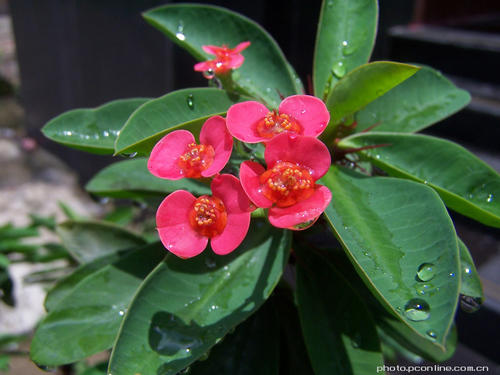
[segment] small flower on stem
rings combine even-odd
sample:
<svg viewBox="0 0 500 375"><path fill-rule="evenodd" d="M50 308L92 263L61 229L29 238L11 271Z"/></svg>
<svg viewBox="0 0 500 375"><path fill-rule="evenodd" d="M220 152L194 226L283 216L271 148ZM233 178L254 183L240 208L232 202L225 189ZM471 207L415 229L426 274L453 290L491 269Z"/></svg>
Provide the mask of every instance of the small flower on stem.
<svg viewBox="0 0 500 375"><path fill-rule="evenodd" d="M247 143L268 142L275 136L284 132L299 135L315 137L319 136L326 127L330 119L329 113L324 103L319 99L313 96L303 95L296 95L285 98L279 106L278 110L269 111L265 105L255 101L249 101L235 104L229 108L226 119L229 132L236 138Z"/></svg>
<svg viewBox="0 0 500 375"><path fill-rule="evenodd" d="M186 177L194 178L209 177L218 173L223 169L230 157L232 151L233 139L227 129L225 121L221 116L213 116L206 121L203 126L200 133L200 144L197 144L193 135L189 131L183 130L177 130L170 133L165 136L156 144L151 153L148 163L148 168L151 173L158 177L173 180L177 180Z"/></svg>
<svg viewBox="0 0 500 375"><path fill-rule="evenodd" d="M315 183L328 171L331 161L330 154L326 146L320 141L313 137L297 136L284 133L275 137L267 144L264 156L267 166L267 170L259 163L248 161L241 164L240 171L240 177L242 185L246 193L256 206L269 209L269 221L276 227L292 229L305 229L304 223L312 224L327 207L331 199L331 193L327 187Z"/></svg>
<svg viewBox="0 0 500 375"><path fill-rule="evenodd" d="M244 62L244 58L241 52L249 46L251 42L247 41L239 44L233 49L229 48L225 45L221 46L206 45L201 47L205 52L216 56L215 59L198 63L194 65L194 71L206 72L211 71L218 75L222 75L225 74L233 69L239 68Z"/></svg>
<svg viewBox="0 0 500 375"><path fill-rule="evenodd" d="M211 184L212 196L205 195L197 198L187 191L183 190L176 191L167 196L157 209L156 222L160 238L163 244L169 251L182 258L189 258L200 254L206 247L209 240L211 241L211 247L216 254L223 255L230 253L240 245L248 231L252 207L251 203L237 178L228 174L222 174L213 179Z"/></svg>

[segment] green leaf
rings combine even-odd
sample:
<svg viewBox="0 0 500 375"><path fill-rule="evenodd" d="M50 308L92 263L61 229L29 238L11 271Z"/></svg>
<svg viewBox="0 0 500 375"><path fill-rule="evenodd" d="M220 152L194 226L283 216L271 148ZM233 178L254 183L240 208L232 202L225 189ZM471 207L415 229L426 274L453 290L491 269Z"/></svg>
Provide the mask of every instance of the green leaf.
<svg viewBox="0 0 500 375"><path fill-rule="evenodd" d="M63 244L73 256L77 260L81 263L89 262L97 258L122 250L144 245L146 241L138 235L123 228L110 223L95 221L82 221L68 221L64 222L58 226L57 232Z"/></svg>
<svg viewBox="0 0 500 375"><path fill-rule="evenodd" d="M27 227L16 227L10 223L0 226L0 240L8 240L19 239L29 237L35 237L39 236L38 228L29 226Z"/></svg>
<svg viewBox="0 0 500 375"><path fill-rule="evenodd" d="M368 62L373 48L376 34L378 11L377 0L324 0L322 5L317 34L314 61L314 83L315 95L320 98L324 97L341 77L355 68Z"/></svg>
<svg viewBox="0 0 500 375"><path fill-rule="evenodd" d="M438 71L424 66L415 74L402 83L368 105L357 113L356 118L357 122L356 131L361 131L377 123L377 131L402 132L417 132L451 115L466 106L470 101L470 96L468 92L458 88Z"/></svg>
<svg viewBox="0 0 500 375"><path fill-rule="evenodd" d="M330 124L336 124L344 118L355 113L364 107L369 103L381 96L407 79L417 72L419 68L411 65L392 62L380 61L363 65L357 68L346 75L334 86L327 99L326 103L331 115Z"/></svg>
<svg viewBox="0 0 500 375"><path fill-rule="evenodd" d="M113 253L108 255L101 257L82 265L69 275L59 280L56 285L49 290L46 296L44 303L45 308L48 312L54 310L61 300L62 300L82 281L95 272L101 269L105 266L118 260L122 256L118 253Z"/></svg>
<svg viewBox="0 0 500 375"><path fill-rule="evenodd" d="M301 323L308 351L315 374L319 375L342 374L368 374L378 367L383 365L383 360L380 344L373 319L362 300L342 276L322 257L309 250L294 246L298 258L297 267L297 301Z"/></svg>
<svg viewBox="0 0 500 375"><path fill-rule="evenodd" d="M201 356L231 329L249 316L267 299L279 280L287 260L290 246L290 232L270 227L262 221L257 221L251 226L246 239L238 249L226 256L216 256L208 249L201 255L186 261L171 255L154 270L142 284L128 310L111 357L109 370L113 375L144 374L175 374Z"/></svg>
<svg viewBox="0 0 500 375"><path fill-rule="evenodd" d="M102 363L97 365L86 369L82 372L77 375L107 375L107 363Z"/></svg>
<svg viewBox="0 0 500 375"><path fill-rule="evenodd" d="M165 250L161 244L156 243L147 247L137 249L121 259L100 269L86 278L70 291L40 323L35 333L31 346L30 356L34 362L41 365L52 366L70 363L107 349L112 346L126 310L136 290L147 275L161 260L165 255Z"/></svg>
<svg viewBox="0 0 500 375"><path fill-rule="evenodd" d="M373 163L391 175L410 179L427 184L438 192L447 206L460 213L490 226L500 227L500 175L489 166L464 148L450 141L423 135L388 133L365 133L344 139L338 145L343 148L360 147L385 144L386 146L360 152Z"/></svg>
<svg viewBox="0 0 500 375"><path fill-rule="evenodd" d="M205 375L209 374L226 375L249 375L253 374L266 375L278 375L279 371L280 348L279 344L279 322L275 313L270 304L266 303L252 316L238 326L234 333L226 335L221 342L214 346L210 351L205 354L209 358L194 363L190 368L189 375Z"/></svg>
<svg viewBox="0 0 500 375"><path fill-rule="evenodd" d="M135 198L154 195L164 196L176 190L182 189L187 190L196 195L210 194L210 187L197 180L185 178L177 181L162 179L154 176L147 170L147 159L141 158L128 160L115 163L105 168L90 180L84 189L93 194L117 198Z"/></svg>
<svg viewBox="0 0 500 375"><path fill-rule="evenodd" d="M243 65L234 72L232 76L235 84L244 92L276 108L281 101L280 94L286 97L292 95L303 92L302 84L273 38L255 22L243 16L226 9L212 6L188 4L170 5L157 8L144 13L145 20L164 33L172 40L190 53L199 61L210 60L215 57L202 51L202 45L226 45L232 48L244 41L250 41L251 45L241 53L245 58Z"/></svg>
<svg viewBox="0 0 500 375"><path fill-rule="evenodd" d="M9 274L8 269L0 266L0 300L6 304L10 306L14 306L15 304L14 296L13 291L13 286L14 286Z"/></svg>
<svg viewBox="0 0 500 375"><path fill-rule="evenodd" d="M224 115L230 106L240 100L240 96L230 95L223 90L212 88L191 88L171 92L159 98L147 102L131 115L121 130L115 142L115 154L136 153L147 156L154 146L163 136L172 131L180 129L186 129L197 135L205 121L213 115Z"/></svg>
<svg viewBox="0 0 500 375"><path fill-rule="evenodd" d="M43 134L48 138L69 147L97 154L112 154L114 151L114 142L122 127L133 112L140 106L150 100L145 98L136 98L112 101L94 109L77 109L66 112L49 121L42 129Z"/></svg>
<svg viewBox="0 0 500 375"><path fill-rule="evenodd" d="M466 245L459 239L458 241L460 253L461 269L461 282L460 293L466 296L469 296L478 299L480 302L484 300L484 295L482 287L480 278L471 255Z"/></svg>
<svg viewBox="0 0 500 375"><path fill-rule="evenodd" d="M438 195L430 188L411 181L381 177L369 178L345 169L333 167L321 181L332 190L333 199L325 212L328 221L358 273L373 294L390 313L417 334L444 352L444 345L452 323L458 299L460 272L457 240L452 221ZM429 331L433 332L435 337L429 337Z"/></svg>

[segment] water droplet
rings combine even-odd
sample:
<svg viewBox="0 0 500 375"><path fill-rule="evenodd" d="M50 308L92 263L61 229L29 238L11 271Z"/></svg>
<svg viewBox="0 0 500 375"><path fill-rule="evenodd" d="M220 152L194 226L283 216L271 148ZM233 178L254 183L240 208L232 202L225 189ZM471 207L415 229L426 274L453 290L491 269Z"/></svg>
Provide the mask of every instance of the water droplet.
<svg viewBox="0 0 500 375"><path fill-rule="evenodd" d="M348 41L343 40L345 41L342 42L342 46L345 47L349 46L348 45Z"/></svg>
<svg viewBox="0 0 500 375"><path fill-rule="evenodd" d="M209 69L203 72L203 76L207 79L213 79L215 77L215 73L213 69Z"/></svg>
<svg viewBox="0 0 500 375"><path fill-rule="evenodd" d="M186 99L187 104L190 109L194 109L194 98L192 94L189 94Z"/></svg>
<svg viewBox="0 0 500 375"><path fill-rule="evenodd" d="M482 301L480 298L476 298L471 296L461 295L460 298L460 306L463 311L468 313L472 313L476 312L480 308Z"/></svg>
<svg viewBox="0 0 500 375"><path fill-rule="evenodd" d="M436 335L435 331L431 330L429 330L426 332L427 334L430 338L435 340L437 337L437 333Z"/></svg>
<svg viewBox="0 0 500 375"><path fill-rule="evenodd" d="M177 27L176 36L178 40L184 41L186 38L184 32L184 26L182 22L179 22L178 26Z"/></svg>
<svg viewBox="0 0 500 375"><path fill-rule="evenodd" d="M190 353L191 351L191 349L189 348L187 348L185 349L186 353Z"/></svg>
<svg viewBox="0 0 500 375"><path fill-rule="evenodd" d="M178 373L182 375L189 374L191 370L189 366L185 368Z"/></svg>
<svg viewBox="0 0 500 375"><path fill-rule="evenodd" d="M380 159L381 156L378 154L376 154L375 157L376 159Z"/></svg>
<svg viewBox="0 0 500 375"><path fill-rule="evenodd" d="M120 316L124 316L125 315L125 311L124 310L120 310L119 313Z"/></svg>
<svg viewBox="0 0 500 375"><path fill-rule="evenodd" d="M421 281L425 282L429 281L434 278L435 274L435 268L434 264L430 263L424 263L419 266L419 267L417 271L417 278Z"/></svg>
<svg viewBox="0 0 500 375"><path fill-rule="evenodd" d="M488 194L487 199L486 198L487 203L491 203L493 200L493 194L489 193L491 194Z"/></svg>
<svg viewBox="0 0 500 375"><path fill-rule="evenodd" d="M63 131L63 135L68 136L72 136L72 132L70 131Z"/></svg>
<svg viewBox="0 0 500 375"><path fill-rule="evenodd" d="M423 184L424 183L426 186L429 182L426 180L424 180Z"/></svg>
<svg viewBox="0 0 500 375"><path fill-rule="evenodd" d="M338 78L342 78L345 75L346 71L345 64L344 66L343 62L339 62L335 64L332 69L333 74Z"/></svg>
<svg viewBox="0 0 500 375"><path fill-rule="evenodd" d="M110 133L107 131L103 131L103 136L105 137L109 137Z"/></svg>
<svg viewBox="0 0 500 375"><path fill-rule="evenodd" d="M449 277L455 277L455 273L454 272L450 272L452 273L449 273Z"/></svg>
<svg viewBox="0 0 500 375"><path fill-rule="evenodd" d="M209 256L207 256L207 258L205 260L205 265L209 268L215 268L217 264L216 263L215 259Z"/></svg>
<svg viewBox="0 0 500 375"><path fill-rule="evenodd" d="M130 154L129 157L129 158L133 158L137 156L137 152L134 152Z"/></svg>
<svg viewBox="0 0 500 375"><path fill-rule="evenodd" d="M348 56L352 54L356 51L356 47L355 46L350 44L347 40L344 40L342 43L342 52L344 56Z"/></svg>
<svg viewBox="0 0 500 375"><path fill-rule="evenodd" d="M327 7L332 7L333 5L333 0L329 0L327 3Z"/></svg>
<svg viewBox="0 0 500 375"><path fill-rule="evenodd" d="M421 296L425 295L425 294L430 292L433 291L433 285L431 284L416 284L415 287L416 293Z"/></svg>
<svg viewBox="0 0 500 375"><path fill-rule="evenodd" d="M421 299L416 298L409 300L405 306L405 315L407 319L414 321L422 321L428 319L430 316L430 308L427 302Z"/></svg>

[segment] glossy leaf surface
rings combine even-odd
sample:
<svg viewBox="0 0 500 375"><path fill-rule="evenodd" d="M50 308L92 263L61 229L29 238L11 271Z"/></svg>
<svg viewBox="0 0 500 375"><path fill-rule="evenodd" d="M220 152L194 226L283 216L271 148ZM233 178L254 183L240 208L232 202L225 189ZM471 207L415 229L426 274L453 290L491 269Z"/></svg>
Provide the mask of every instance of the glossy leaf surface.
<svg viewBox="0 0 500 375"><path fill-rule="evenodd" d="M164 196L176 190L182 189L187 190L196 195L210 194L210 189L208 185L204 184L197 180L185 178L177 181L162 179L154 176L147 170L147 159L141 158L122 161L113 164L103 169L90 180L85 188L89 192L97 195L118 198L134 198L155 195Z"/></svg>
<svg viewBox="0 0 500 375"><path fill-rule="evenodd" d="M114 143L121 129L131 114L140 106L151 99L139 98L112 101L94 109L77 109L66 112L58 116L47 123L42 130L45 136L54 141L62 144L66 146L97 154L112 154L114 151Z"/></svg>
<svg viewBox="0 0 500 375"><path fill-rule="evenodd" d="M401 132L403 133L419 131L451 115L466 106L470 101L469 93L457 87L439 72L431 68L424 66L414 75L362 109L356 114L357 124L356 131L361 131L375 124L377 131Z"/></svg>
<svg viewBox="0 0 500 375"><path fill-rule="evenodd" d="M459 244L461 267L461 284L460 293L464 295L479 299L480 301L484 301L484 295L482 287L480 278L471 255L466 245L459 238L458 242Z"/></svg>
<svg viewBox="0 0 500 375"><path fill-rule="evenodd" d="M251 45L241 53L245 58L244 64L233 73L234 83L244 92L257 99L261 99L270 106L277 107L281 100L279 95L288 96L302 93L302 84L285 58L279 47L269 34L253 21L241 15L222 8L212 6L189 4L170 5L157 8L144 13L144 18L151 24L165 34L176 43L194 56L199 61L210 60L215 57L203 51L201 47L205 45L227 46L232 48L243 41L250 41Z"/></svg>
<svg viewBox="0 0 500 375"><path fill-rule="evenodd" d="M132 302L122 326L111 358L109 372L115 375L141 374L175 374L201 356L233 327L243 321L259 307L268 297L280 278L283 268L287 261L290 244L290 233L270 227L259 220L251 227L245 240L237 250L227 256L217 256L208 249L198 256L185 261L170 254L145 280Z"/></svg>
<svg viewBox="0 0 500 375"><path fill-rule="evenodd" d="M64 297L46 317L42 320L37 329L31 345L30 358L38 364L51 366L70 363L110 348L113 344L121 322L131 299L144 278L161 260L165 255L165 251L162 245L157 243L144 248L137 249L121 259L100 269L83 280Z"/></svg>
<svg viewBox="0 0 500 375"><path fill-rule="evenodd" d="M186 129L197 135L205 121L210 117L216 115L223 115L231 105L240 100L239 96L230 96L223 90L212 88L191 88L171 92L157 99L152 100L142 106L130 117L121 130L115 144L115 153L120 154L125 153L132 154L136 152L142 155L147 155L158 141L166 134L177 129Z"/></svg>
<svg viewBox="0 0 500 375"><path fill-rule="evenodd" d="M54 310L61 300L62 300L82 281L88 277L88 276L120 258L119 253L112 253L89 262L82 265L69 275L60 279L47 293L44 303L45 308L48 312Z"/></svg>
<svg viewBox="0 0 500 375"><path fill-rule="evenodd" d="M227 335L208 352L190 367L189 375L205 375L209 374L226 375L278 375L279 371L280 348L279 341L279 322L276 315L271 306L266 304L252 316L235 328L235 332ZM204 356L209 356L205 360Z"/></svg>
<svg viewBox="0 0 500 375"><path fill-rule="evenodd" d="M317 34L314 61L314 87L315 95L321 98L334 86L336 82L353 69L368 62L373 48L376 33L378 13L378 6L376 0L324 0L322 5Z"/></svg>
<svg viewBox="0 0 500 375"><path fill-rule="evenodd" d="M410 77L417 72L419 68L415 66L406 64L392 62L380 61L362 65L344 76L332 89L327 99L326 104L331 114L330 124L336 124L344 118L357 112L368 104Z"/></svg>
<svg viewBox="0 0 500 375"><path fill-rule="evenodd" d="M388 133L367 133L356 136L352 136L341 141L339 146L345 148L387 144L389 145L360 152L374 164L394 176L406 178L425 183L437 191L448 207L462 214L488 225L500 227L500 175L489 166L464 148L452 142L443 139L422 135Z"/></svg>
<svg viewBox="0 0 500 375"><path fill-rule="evenodd" d="M58 226L57 232L63 244L77 261L81 263L85 263L95 259L118 251L140 246L147 243L142 237L119 226L105 222L93 221L82 221L68 221L64 222Z"/></svg>
<svg viewBox="0 0 500 375"><path fill-rule="evenodd" d="M442 349L452 323L458 298L460 273L457 240L453 225L439 196L431 188L411 181L381 177L369 178L345 169L333 166L321 182L331 189L333 198L325 213L332 228L358 273L374 295L390 313L419 335L431 341L427 332L431 330L435 336L432 341Z"/></svg>
<svg viewBox="0 0 500 375"><path fill-rule="evenodd" d="M298 258L297 275L297 300L303 333L315 375L344 374L366 374L384 363L374 321L362 300L341 275L322 257L308 249L295 248Z"/></svg>

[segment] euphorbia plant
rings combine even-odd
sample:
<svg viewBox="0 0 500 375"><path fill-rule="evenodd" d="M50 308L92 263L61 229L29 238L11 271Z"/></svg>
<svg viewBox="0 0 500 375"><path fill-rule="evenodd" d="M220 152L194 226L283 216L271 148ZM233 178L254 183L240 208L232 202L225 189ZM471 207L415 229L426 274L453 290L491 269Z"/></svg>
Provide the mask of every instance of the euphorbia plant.
<svg viewBox="0 0 500 375"><path fill-rule="evenodd" d="M432 361L442 361L452 356L457 342L453 321L460 294L479 306L484 295L468 249L457 236L445 206L489 226L500 227L500 175L473 155L450 141L414 134L463 108L470 97L432 68L385 61L369 62L378 18L376 0L337 0L322 3L312 74L313 87L306 91L274 40L259 25L233 12L216 7L196 5L168 5L144 13L144 18L199 60L194 70L203 70L212 87L177 90L159 98L118 100L94 109L73 111L60 115L45 126L44 133L53 140L89 152L141 156L118 162L98 173L86 188L97 196L127 198L151 204L156 211L157 234L146 233L149 245L126 239L111 247L96 240L90 256L81 237L99 239L102 232L76 222L64 224L64 239L81 265L73 274L59 281L46 298L47 315L38 328L31 347L32 360L42 365L53 366L78 361L97 352L110 349L109 374L174 374L188 367L193 374L235 374L240 367L254 373L347 374L373 374L384 361L384 353L412 353Z"/></svg>

